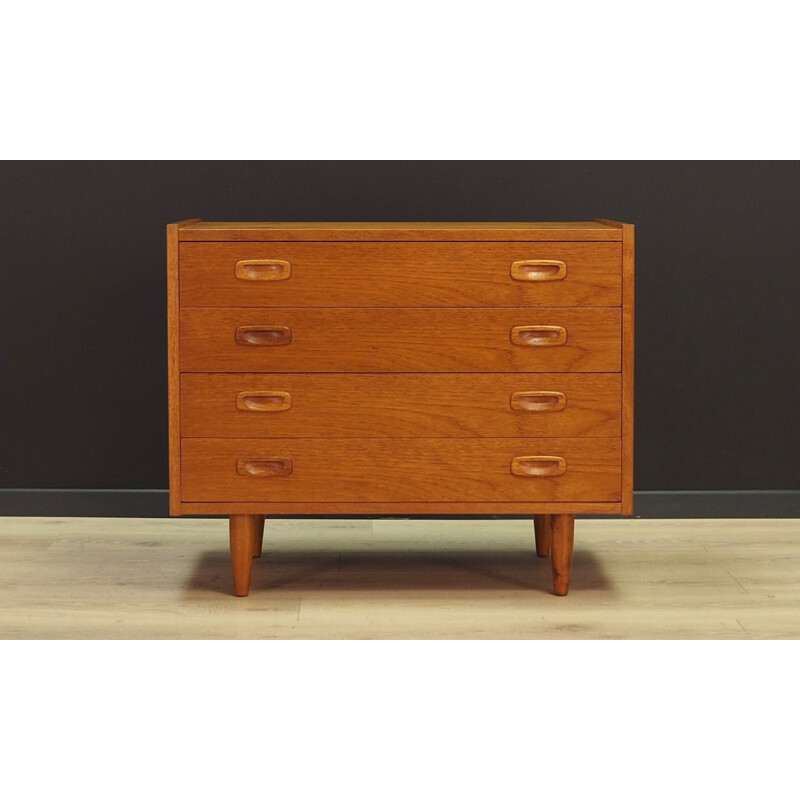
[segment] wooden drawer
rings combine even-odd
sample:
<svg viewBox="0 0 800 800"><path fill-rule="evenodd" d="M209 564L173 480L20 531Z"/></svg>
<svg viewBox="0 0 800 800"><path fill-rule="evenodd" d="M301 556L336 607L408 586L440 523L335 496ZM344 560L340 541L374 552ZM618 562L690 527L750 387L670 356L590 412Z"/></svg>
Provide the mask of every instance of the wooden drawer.
<svg viewBox="0 0 800 800"><path fill-rule="evenodd" d="M182 309L180 315L180 371L189 372L619 372L621 359L621 316L619 308L543 308L427 309L405 308L375 309L210 309Z"/></svg>
<svg viewBox="0 0 800 800"><path fill-rule="evenodd" d="M191 438L181 440L181 491L184 502L345 502L350 501L433 502L540 502L619 501L621 494L621 448L619 439L395 439L390 446L380 439L251 439Z"/></svg>
<svg viewBox="0 0 800 800"><path fill-rule="evenodd" d="M449 307L522 306L619 306L621 302L621 243L617 242L406 242L275 242L269 243L185 242L180 245L180 303L186 307L375 306Z"/></svg>
<svg viewBox="0 0 800 800"><path fill-rule="evenodd" d="M620 437L621 430L619 374L487 374L218 374L199 373L181 375L181 434L185 437L466 437Z"/></svg>

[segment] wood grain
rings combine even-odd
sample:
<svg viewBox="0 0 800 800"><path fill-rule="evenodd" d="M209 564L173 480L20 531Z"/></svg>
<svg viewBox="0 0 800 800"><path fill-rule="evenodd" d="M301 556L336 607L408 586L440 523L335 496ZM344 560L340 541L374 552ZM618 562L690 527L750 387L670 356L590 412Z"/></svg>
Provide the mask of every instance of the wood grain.
<svg viewBox="0 0 800 800"><path fill-rule="evenodd" d="M620 500L620 442L613 439L394 439L389 447L379 439L208 439L182 439L182 488L184 501L363 502L493 502L582 501L612 502ZM511 460L517 457L549 456L565 458L566 473L553 477L524 477L511 474ZM239 460L292 461L291 475L256 477L240 474L236 467Z"/></svg>
<svg viewBox="0 0 800 800"><path fill-rule="evenodd" d="M435 242L374 243L283 242L267 243L186 243L181 246L181 305L187 307L328 307L332 306L365 307L405 306L416 307L555 306L620 306L622 245L618 242L581 243ZM562 280L529 281L512 278L512 263L538 259L563 260L567 276ZM269 260L290 265L291 277L284 280L237 280L235 265Z"/></svg>
<svg viewBox="0 0 800 800"><path fill-rule="evenodd" d="M444 374L440 373L418 374L237 374L190 373L181 375L181 430L183 437L365 437L369 438L440 437L591 437L611 438L620 436L620 375L612 373ZM549 408L545 401L536 402L535 392L562 393L565 407L557 411L522 410L527 406ZM265 411L247 411L248 406Z"/></svg>
<svg viewBox="0 0 800 800"><path fill-rule="evenodd" d="M620 368L621 339L620 310L611 308L481 309L349 309L182 309L180 323L180 365L183 372L592 372L617 372ZM510 331L516 325L555 325L567 329L567 344L555 347L527 347L510 344ZM235 343L235 330L241 326L287 327L291 330L292 344L278 347L242 346Z"/></svg>
<svg viewBox="0 0 800 800"><path fill-rule="evenodd" d="M635 227L630 224L604 220L598 220L604 224L617 226L621 230L623 238L623 288L622 331L622 401L623 417L622 436L623 458L623 514L633 514L634 470L634 374L635 360L634 356L635 278Z"/></svg>
<svg viewBox="0 0 800 800"><path fill-rule="evenodd" d="M621 239L620 232L615 227L596 222L481 222L472 223L456 222L435 223L431 222L373 222L199 222L181 230L181 241L444 241L617 241Z"/></svg>
<svg viewBox="0 0 800 800"><path fill-rule="evenodd" d="M169 478L170 498L170 515L180 514L180 417L179 376L179 233L182 226L198 221L187 220L169 224L166 229L167 285L167 319L168 423Z"/></svg>

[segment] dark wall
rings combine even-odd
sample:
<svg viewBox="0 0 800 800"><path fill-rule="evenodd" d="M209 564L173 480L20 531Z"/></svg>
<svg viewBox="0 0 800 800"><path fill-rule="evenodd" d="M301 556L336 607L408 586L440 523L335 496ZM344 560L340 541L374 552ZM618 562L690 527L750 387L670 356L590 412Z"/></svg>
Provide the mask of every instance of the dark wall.
<svg viewBox="0 0 800 800"><path fill-rule="evenodd" d="M798 365L800 280L800 167L797 163L601 162L64 162L0 163L0 321L0 488L163 488L167 483L165 256L165 223L193 216L211 220L432 220L497 221L619 219L637 224L636 488L640 490L792 489L800 487L800 369Z"/></svg>

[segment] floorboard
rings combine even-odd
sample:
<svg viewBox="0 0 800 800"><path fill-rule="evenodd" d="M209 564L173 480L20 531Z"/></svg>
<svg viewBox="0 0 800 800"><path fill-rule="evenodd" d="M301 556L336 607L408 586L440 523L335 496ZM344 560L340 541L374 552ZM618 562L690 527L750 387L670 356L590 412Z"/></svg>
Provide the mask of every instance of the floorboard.
<svg viewBox="0 0 800 800"><path fill-rule="evenodd" d="M535 556L532 520L267 520L263 557L254 563L251 593L247 598L232 597L226 520L220 519L131 519L0 517L0 639L800 639L800 520L577 520L571 592L564 599L553 596L549 561Z"/></svg>

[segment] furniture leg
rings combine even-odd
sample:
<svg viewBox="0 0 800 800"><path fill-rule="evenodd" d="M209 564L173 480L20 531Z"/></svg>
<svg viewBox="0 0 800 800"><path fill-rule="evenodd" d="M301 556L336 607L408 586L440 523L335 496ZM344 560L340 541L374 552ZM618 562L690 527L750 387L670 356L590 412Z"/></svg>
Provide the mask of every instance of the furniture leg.
<svg viewBox="0 0 800 800"><path fill-rule="evenodd" d="M568 593L574 544L574 515L559 514L550 516L552 537L552 566L554 593L562 597Z"/></svg>
<svg viewBox="0 0 800 800"><path fill-rule="evenodd" d="M247 596L249 592L256 534L258 527L258 515L230 515L230 543L233 577L234 596Z"/></svg>
<svg viewBox="0 0 800 800"><path fill-rule="evenodd" d="M536 550L538 557L547 557L550 553L552 540L551 521L551 515L541 514L534 516L534 522Z"/></svg>
<svg viewBox="0 0 800 800"><path fill-rule="evenodd" d="M253 557L257 558L262 556L263 537L265 520L265 515L256 515L256 522L254 532L254 546Z"/></svg>

